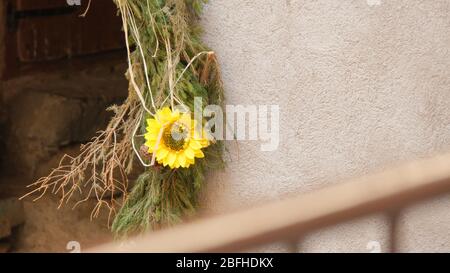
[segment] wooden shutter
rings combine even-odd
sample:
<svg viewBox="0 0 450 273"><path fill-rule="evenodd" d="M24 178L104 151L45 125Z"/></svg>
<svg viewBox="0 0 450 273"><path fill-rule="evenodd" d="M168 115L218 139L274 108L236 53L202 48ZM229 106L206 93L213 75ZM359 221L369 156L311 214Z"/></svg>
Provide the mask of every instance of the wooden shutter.
<svg viewBox="0 0 450 273"><path fill-rule="evenodd" d="M77 57L119 49L124 47L123 34L121 30L121 21L117 14L116 8L112 0L91 0L91 4L86 17L80 17L88 5L88 0L80 0L81 6L69 5L67 0L8 0L7 15L7 30L6 41L7 71L10 75L19 73L17 68L25 64L37 67L42 63L51 61ZM11 68L15 67L15 73L11 73Z"/></svg>

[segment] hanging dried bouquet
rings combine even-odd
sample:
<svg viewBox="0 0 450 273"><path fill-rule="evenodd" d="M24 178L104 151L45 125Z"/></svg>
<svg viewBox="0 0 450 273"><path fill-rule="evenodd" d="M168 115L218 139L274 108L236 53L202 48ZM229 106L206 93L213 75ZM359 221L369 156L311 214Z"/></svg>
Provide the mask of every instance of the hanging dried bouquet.
<svg viewBox="0 0 450 273"><path fill-rule="evenodd" d="M205 120L193 119L196 105L223 105L223 90L216 55L203 44L200 38L201 30L197 22L205 0L113 0L117 6L122 19L128 55L128 69L126 76L129 81L129 95L122 105L109 107L114 114L107 127L88 143L81 146L80 154L76 157L64 156L56 169L30 186L31 190L26 196L37 194L36 200L47 193L60 194L60 207L77 195L83 196L74 206L95 196L98 202L93 209L91 217L96 217L104 207L109 211L113 232L123 235L150 230L175 223L195 211L199 192L203 186L206 171L223 167L222 152L222 143L213 139L202 128ZM130 189L128 180L137 160L145 168ZM201 100L201 104L193 103L196 98Z"/></svg>

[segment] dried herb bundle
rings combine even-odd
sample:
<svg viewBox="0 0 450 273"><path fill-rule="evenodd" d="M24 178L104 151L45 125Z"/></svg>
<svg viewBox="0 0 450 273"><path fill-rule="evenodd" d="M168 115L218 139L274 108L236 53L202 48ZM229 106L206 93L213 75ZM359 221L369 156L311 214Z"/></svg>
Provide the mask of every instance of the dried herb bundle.
<svg viewBox="0 0 450 273"><path fill-rule="evenodd" d="M223 105L223 89L218 64L215 54L203 44L200 38L201 30L197 23L205 0L113 0L116 4L123 21L123 29L127 44L129 68L126 75L130 83L128 99L122 105L111 107L115 114L106 129L86 145L82 145L80 155L76 157L65 156L58 167L47 176L32 184L33 189L29 194L40 193L38 199L49 191L55 194L61 194L60 206L70 200L75 193L80 194L84 197L80 202L94 196L99 200L91 216L96 217L103 208L108 208L111 217L115 217L112 225L113 231L120 235L124 235L156 228L178 222L185 216L195 211L198 193L204 182L204 174L209 170L223 167L222 153L223 149L221 142L215 142L204 150L204 157L188 168L171 168L156 164L151 166L151 155L140 152L144 142L143 136L146 130L146 120L155 116L156 112L166 106L173 108L178 105L184 105L194 112L194 97L200 97L204 106L210 104ZM133 161L137 158L146 166L145 171L140 175L129 195L128 177L133 168Z"/></svg>

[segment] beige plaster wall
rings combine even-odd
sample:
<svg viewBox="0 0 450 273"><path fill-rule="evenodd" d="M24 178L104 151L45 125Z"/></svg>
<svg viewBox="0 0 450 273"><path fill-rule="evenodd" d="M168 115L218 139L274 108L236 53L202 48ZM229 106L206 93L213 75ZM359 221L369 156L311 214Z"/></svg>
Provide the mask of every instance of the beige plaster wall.
<svg viewBox="0 0 450 273"><path fill-rule="evenodd" d="M218 213L269 200L275 200L293 193L307 192L342 180L388 167L395 163L450 151L450 1L442 0L211 0L206 9L202 22L205 29L205 40L218 54L222 67L228 102L232 104L278 104L280 108L280 146L275 152L260 152L260 143L254 141L240 142L238 159L235 145L229 144L232 160L225 172L212 175L204 199L205 211ZM400 251L450 251L450 195L406 209L402 216L400 228ZM367 243L378 240L384 252L388 246L388 222L383 214L347 223L311 234L303 240L301 251L332 252L336 251L367 252ZM284 245L273 245L264 250L285 250Z"/></svg>

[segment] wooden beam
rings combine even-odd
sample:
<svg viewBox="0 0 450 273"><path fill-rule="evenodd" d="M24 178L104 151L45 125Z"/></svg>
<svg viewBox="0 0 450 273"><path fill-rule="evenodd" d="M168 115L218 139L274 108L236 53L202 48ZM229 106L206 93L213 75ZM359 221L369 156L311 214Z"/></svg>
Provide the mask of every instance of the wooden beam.
<svg viewBox="0 0 450 273"><path fill-rule="evenodd" d="M132 239L128 241L106 244L90 250L90 252L224 252L241 250L263 244L286 240L301 236L306 232L369 214L402 207L416 201L450 191L450 154L412 163L376 174L363 177L344 183L340 183L324 189L284 200L222 216L197 221Z"/></svg>

